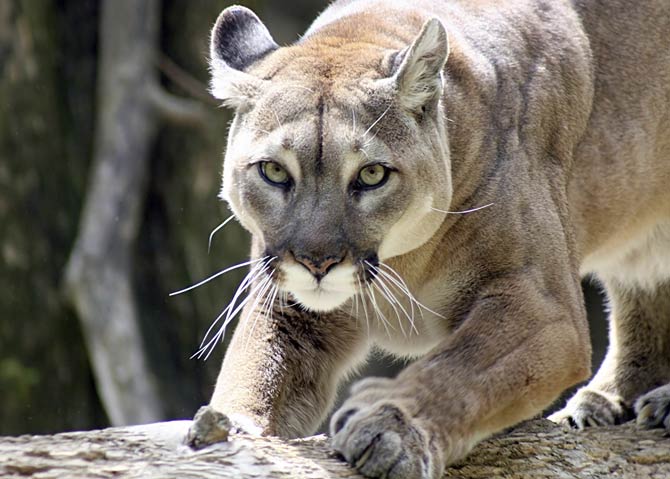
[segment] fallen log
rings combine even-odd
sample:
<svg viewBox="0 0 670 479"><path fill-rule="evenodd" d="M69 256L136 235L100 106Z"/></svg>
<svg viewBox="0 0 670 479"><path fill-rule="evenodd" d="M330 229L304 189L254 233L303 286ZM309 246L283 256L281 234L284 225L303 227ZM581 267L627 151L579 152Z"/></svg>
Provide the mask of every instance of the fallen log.
<svg viewBox="0 0 670 479"><path fill-rule="evenodd" d="M326 436L318 436L297 440L231 435L228 441L212 445L196 451L183 444L183 439L192 421L176 421L146 425L38 436L0 437L0 477L5 478L153 478L236 478L361 478L330 450ZM462 462L447 469L444 477L468 479L491 478L521 479L554 478L651 478L658 479L670 477L670 438L661 430L640 430L634 424L577 431L568 430L545 420L535 420L524 423L512 430L483 442Z"/></svg>

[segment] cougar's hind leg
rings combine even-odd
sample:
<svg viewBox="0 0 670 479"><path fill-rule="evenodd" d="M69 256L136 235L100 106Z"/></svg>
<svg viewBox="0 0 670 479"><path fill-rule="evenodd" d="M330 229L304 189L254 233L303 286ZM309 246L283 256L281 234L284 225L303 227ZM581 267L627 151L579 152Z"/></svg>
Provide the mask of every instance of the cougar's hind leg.
<svg viewBox="0 0 670 479"><path fill-rule="evenodd" d="M606 281L611 308L610 317L609 349L600 369L588 385L579 390L569 401L564 409L552 415L550 419L579 428L590 426L616 424L630 420L637 412L640 423L645 425L669 427L670 386L666 385L670 380L670 280L650 288L638 285L622 284L618 281Z"/></svg>

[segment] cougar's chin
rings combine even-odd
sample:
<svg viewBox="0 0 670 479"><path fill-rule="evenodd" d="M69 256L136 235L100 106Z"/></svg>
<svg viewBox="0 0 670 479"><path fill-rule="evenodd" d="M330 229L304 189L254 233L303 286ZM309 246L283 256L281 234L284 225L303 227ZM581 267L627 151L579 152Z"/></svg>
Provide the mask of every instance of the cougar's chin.
<svg viewBox="0 0 670 479"><path fill-rule="evenodd" d="M326 312L331 311L343 305L353 294L337 291L329 291L321 289L316 289L314 290L291 291L294 298L303 306L307 309L316 312Z"/></svg>
<svg viewBox="0 0 670 479"><path fill-rule="evenodd" d="M355 282L356 268L351 265L340 265L336 267L319 281L318 281L301 265L283 265L284 279L281 286L283 290L290 292L294 299L307 309L316 312L326 312L331 311L343 305L357 293Z"/></svg>

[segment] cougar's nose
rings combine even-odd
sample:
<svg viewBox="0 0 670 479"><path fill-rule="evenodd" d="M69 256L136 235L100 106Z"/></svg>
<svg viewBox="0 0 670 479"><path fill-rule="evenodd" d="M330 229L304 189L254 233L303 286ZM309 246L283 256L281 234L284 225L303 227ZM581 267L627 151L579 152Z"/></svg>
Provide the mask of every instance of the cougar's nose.
<svg viewBox="0 0 670 479"><path fill-rule="evenodd" d="M293 253L295 260L309 270L315 278L319 281L335 266L344 260L344 254L338 255L332 255L318 258L307 255Z"/></svg>

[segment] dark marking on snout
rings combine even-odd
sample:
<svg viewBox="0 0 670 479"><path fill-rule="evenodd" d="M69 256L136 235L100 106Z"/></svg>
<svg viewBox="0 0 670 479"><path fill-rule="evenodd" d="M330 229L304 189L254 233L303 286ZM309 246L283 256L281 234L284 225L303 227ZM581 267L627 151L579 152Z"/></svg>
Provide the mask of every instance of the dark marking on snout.
<svg viewBox="0 0 670 479"><path fill-rule="evenodd" d="M292 253L296 261L307 269L315 277L317 281L320 281L333 267L342 262L346 254L342 253L337 255L331 255L320 257L311 256L304 254L300 254Z"/></svg>
<svg viewBox="0 0 670 479"><path fill-rule="evenodd" d="M315 161L315 171L318 176L322 175L324 170L323 150L324 136L323 127L324 129L324 119L325 103L322 96L319 100L317 110L318 108L317 131L317 149Z"/></svg>
<svg viewBox="0 0 670 479"><path fill-rule="evenodd" d="M361 255L360 265L363 273L363 278L364 282L371 282L375 278L377 274L376 269L379 268L379 258L375 252L365 254Z"/></svg>

